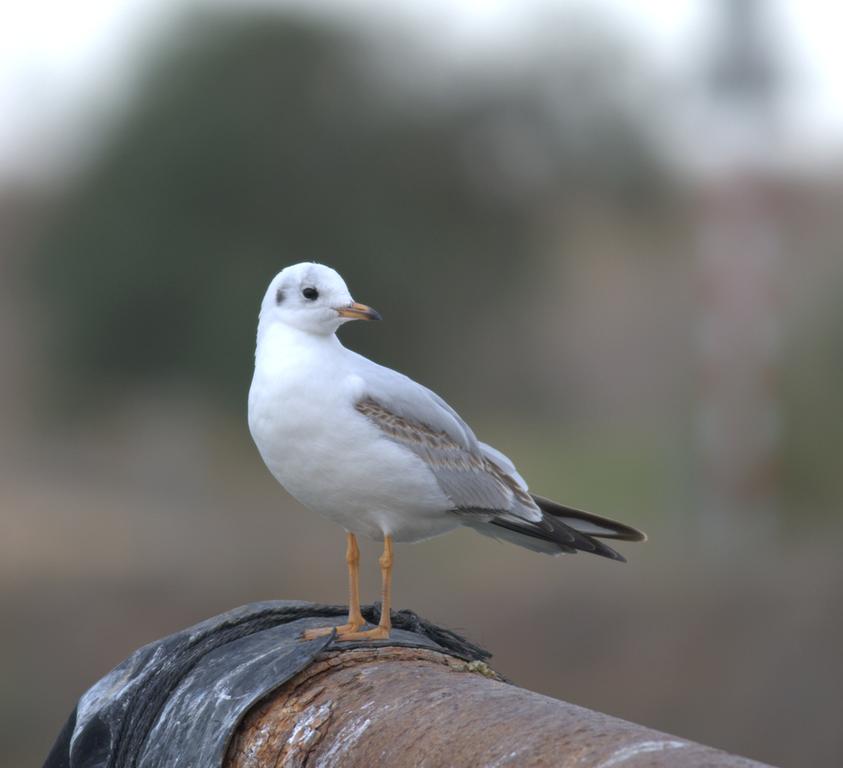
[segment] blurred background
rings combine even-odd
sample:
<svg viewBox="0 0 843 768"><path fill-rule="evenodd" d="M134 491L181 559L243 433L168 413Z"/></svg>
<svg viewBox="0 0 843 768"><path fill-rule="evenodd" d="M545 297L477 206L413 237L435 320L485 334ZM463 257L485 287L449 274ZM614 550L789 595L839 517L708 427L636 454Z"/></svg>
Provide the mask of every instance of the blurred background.
<svg viewBox="0 0 843 768"><path fill-rule="evenodd" d="M535 491L645 528L651 541L626 548L627 566L587 557L551 559L464 532L397 550L396 601L491 648L496 669L525 687L781 766L805 768L843 764L843 568L840 561L843 434L843 59L838 40L843 11L819 0L694 0L684 3L552 0L201 2L88 0L4 5L0 49L0 611L3 615L0 764L38 766L79 694L135 647L241 603L272 598L345 601L342 530L302 510L271 478L250 441L245 416L259 301L270 278L286 264L316 259L340 270L356 299L377 307L387 320L342 329L344 343L437 389L481 436L512 456ZM364 599L377 598L377 543L364 544Z"/></svg>

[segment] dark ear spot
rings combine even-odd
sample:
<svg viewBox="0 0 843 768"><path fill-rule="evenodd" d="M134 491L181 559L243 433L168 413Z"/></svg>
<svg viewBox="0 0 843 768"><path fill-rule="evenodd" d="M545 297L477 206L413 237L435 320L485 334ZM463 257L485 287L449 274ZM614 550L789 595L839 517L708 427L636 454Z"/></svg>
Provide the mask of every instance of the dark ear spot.
<svg viewBox="0 0 843 768"><path fill-rule="evenodd" d="M284 297L283 292L281 288L279 288L276 293L276 305L280 305L282 302Z"/></svg>

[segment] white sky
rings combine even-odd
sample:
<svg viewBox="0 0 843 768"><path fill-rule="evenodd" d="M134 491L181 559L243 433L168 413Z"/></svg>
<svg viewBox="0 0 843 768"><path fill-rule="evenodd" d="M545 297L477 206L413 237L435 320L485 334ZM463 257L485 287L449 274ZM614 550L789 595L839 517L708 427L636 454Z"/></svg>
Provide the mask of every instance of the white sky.
<svg viewBox="0 0 843 768"><path fill-rule="evenodd" d="M23 173L49 162L51 148L58 154L65 137L83 129L100 99L119 88L119 73L129 67L128 53L136 49L140 36L148 33L156 18L188 4L188 0L26 0L0 0L0 176ZM266 5L320 6L362 17L389 14L407 17L439 43L464 50L519 45L519 31L537 8L586 9L601 8L670 73L680 74L688 64L688 50L698 45L714 0L451 0L251 0ZM794 126L802 141L839 150L843 142L843 48L838 41L843 24L843 5L824 0L766 0L772 8L786 58L793 67L794 97L790 103ZM215 0L218 5L244 4L244 0ZM214 0L194 0L191 5L210 5Z"/></svg>

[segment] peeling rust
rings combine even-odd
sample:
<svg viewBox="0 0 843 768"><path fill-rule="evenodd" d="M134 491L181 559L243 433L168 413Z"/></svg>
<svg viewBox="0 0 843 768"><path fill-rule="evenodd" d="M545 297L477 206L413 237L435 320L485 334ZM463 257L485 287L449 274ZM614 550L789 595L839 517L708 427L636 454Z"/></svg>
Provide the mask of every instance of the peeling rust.
<svg viewBox="0 0 843 768"><path fill-rule="evenodd" d="M501 680L500 676L483 661L473 661L466 664L466 671L480 674L490 679Z"/></svg>
<svg viewBox="0 0 843 768"><path fill-rule="evenodd" d="M379 648L326 652L246 716L229 748L225 768L312 768L390 766L485 766L492 767L555 766L562 768L636 768L651 767L764 768L757 763L505 684L488 666L421 649Z"/></svg>

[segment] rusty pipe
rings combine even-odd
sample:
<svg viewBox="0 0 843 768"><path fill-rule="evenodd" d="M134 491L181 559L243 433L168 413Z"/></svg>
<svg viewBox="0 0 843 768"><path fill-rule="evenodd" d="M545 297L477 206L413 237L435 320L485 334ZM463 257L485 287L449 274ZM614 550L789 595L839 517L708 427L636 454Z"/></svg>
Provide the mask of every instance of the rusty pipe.
<svg viewBox="0 0 843 768"><path fill-rule="evenodd" d="M468 663L434 652L416 649L382 648L326 653L247 714L230 744L225 768L313 767L432 766L462 767L489 766L557 766L561 768L692 768L763 768L762 764L506 684L483 663Z"/></svg>

